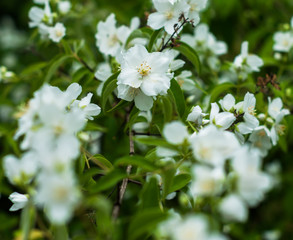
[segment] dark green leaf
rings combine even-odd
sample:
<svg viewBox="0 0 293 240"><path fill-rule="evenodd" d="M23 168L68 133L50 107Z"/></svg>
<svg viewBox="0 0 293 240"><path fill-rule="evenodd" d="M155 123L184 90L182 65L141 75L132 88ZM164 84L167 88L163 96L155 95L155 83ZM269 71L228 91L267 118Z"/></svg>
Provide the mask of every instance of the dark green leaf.
<svg viewBox="0 0 293 240"><path fill-rule="evenodd" d="M157 38L159 35L162 29L160 29L155 31L154 31L150 39L148 46L148 51L151 52L152 52L153 45L154 45L157 39Z"/></svg>
<svg viewBox="0 0 293 240"><path fill-rule="evenodd" d="M180 175L176 175L173 180L173 183L169 190L168 194L176 191L182 188L187 185L190 181L191 180L191 176L188 174L178 174Z"/></svg>
<svg viewBox="0 0 293 240"><path fill-rule="evenodd" d="M171 85L170 89L175 101L176 106L177 110L178 113L181 118L183 118L185 112L186 106L184 95L181 88L175 79L172 79L171 81Z"/></svg>
<svg viewBox="0 0 293 240"><path fill-rule="evenodd" d="M200 60L197 53L194 49L184 42L180 41L178 41L176 42L180 45L174 48L187 58L195 67L199 75L200 75L201 71L201 65Z"/></svg>
<svg viewBox="0 0 293 240"><path fill-rule="evenodd" d="M160 202L159 195L160 195L159 188L157 181L158 180L154 177L152 177L148 180L149 181L145 183L140 195L141 202L140 207L142 209L151 208L155 208L155 207L159 208L159 200Z"/></svg>
<svg viewBox="0 0 293 240"><path fill-rule="evenodd" d="M135 216L134 217L130 223L128 231L128 240L133 240L142 239L143 236L145 236L153 231L157 225L159 223L167 218L168 214L166 213L161 212L161 210L157 208L152 208L154 209L146 209L140 212Z"/></svg>
<svg viewBox="0 0 293 240"><path fill-rule="evenodd" d="M108 98L115 89L117 86L117 78L120 73L120 71L116 73L115 73L108 78L105 82L102 90L101 101L102 110L104 111L106 110L105 108L107 101Z"/></svg>
<svg viewBox="0 0 293 240"><path fill-rule="evenodd" d="M90 190L90 192L95 193L103 191L108 189L114 186L123 179L127 177L127 175L126 173L121 171L117 169L110 172L106 175L102 177L97 181L95 186L93 186Z"/></svg>
<svg viewBox="0 0 293 240"><path fill-rule="evenodd" d="M69 60L67 59L74 57L71 55L62 55L61 57L54 61L53 62L49 68L45 78L44 82L49 82L50 80L56 72L61 65L67 60Z"/></svg>
<svg viewBox="0 0 293 240"><path fill-rule="evenodd" d="M156 170L156 166L149 161L144 158L145 157L135 156L125 156L127 157L123 157L115 161L115 166L124 165L133 165L141 168L147 171L152 171Z"/></svg>

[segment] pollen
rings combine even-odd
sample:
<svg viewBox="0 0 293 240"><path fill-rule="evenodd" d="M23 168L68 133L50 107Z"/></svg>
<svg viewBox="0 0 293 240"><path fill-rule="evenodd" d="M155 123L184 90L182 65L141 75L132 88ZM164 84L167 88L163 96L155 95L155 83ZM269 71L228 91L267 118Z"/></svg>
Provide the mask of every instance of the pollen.
<svg viewBox="0 0 293 240"><path fill-rule="evenodd" d="M146 63L148 62L143 61L137 68L137 72L143 76L144 76L148 75L151 70L151 67Z"/></svg>
<svg viewBox="0 0 293 240"><path fill-rule="evenodd" d="M254 106L250 106L249 108L248 106L248 113L254 116L256 113L256 109L255 111Z"/></svg>

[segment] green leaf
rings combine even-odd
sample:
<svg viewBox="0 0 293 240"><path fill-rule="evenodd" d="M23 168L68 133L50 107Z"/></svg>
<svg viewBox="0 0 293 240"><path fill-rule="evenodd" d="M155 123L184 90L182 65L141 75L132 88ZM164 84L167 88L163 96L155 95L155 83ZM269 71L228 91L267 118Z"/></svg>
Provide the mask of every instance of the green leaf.
<svg viewBox="0 0 293 240"><path fill-rule="evenodd" d="M78 69L73 75L72 80L73 82L77 82L78 83L85 75L89 73L89 70L86 68L82 67Z"/></svg>
<svg viewBox="0 0 293 240"><path fill-rule="evenodd" d="M152 52L152 49L154 44L162 29L161 29L154 31L152 35L151 36L148 46L148 48L147 48L149 52Z"/></svg>
<svg viewBox="0 0 293 240"><path fill-rule="evenodd" d="M113 91L116 89L117 85L117 78L120 73L120 70L119 72L115 73L108 78L105 82L102 90L101 99L101 103L102 109L103 111L107 110L105 108L107 101L107 100Z"/></svg>
<svg viewBox="0 0 293 240"><path fill-rule="evenodd" d="M129 46L128 45L133 39L138 38L149 38L149 34L145 32L144 33L141 29L137 29L133 31L129 36L126 42L125 46Z"/></svg>
<svg viewBox="0 0 293 240"><path fill-rule="evenodd" d="M171 101L168 96L163 96L161 99L163 113L164 115L164 122L170 122L172 120L173 116L173 105Z"/></svg>
<svg viewBox="0 0 293 240"><path fill-rule="evenodd" d="M104 156L100 154L97 154L95 155L91 158L89 159L98 165L101 166L105 166L103 167L107 169L107 170L112 168L113 166L111 162L104 157Z"/></svg>
<svg viewBox="0 0 293 240"><path fill-rule="evenodd" d="M126 124L124 128L124 132L125 132L133 125L137 118L139 114L139 110L134 106L129 115L129 120L127 124Z"/></svg>
<svg viewBox="0 0 293 240"><path fill-rule="evenodd" d="M133 165L141 168L147 171L152 171L156 170L156 166L152 163L144 158L145 157L135 156L128 156L120 158L119 159L115 161L115 166L124 165Z"/></svg>
<svg viewBox="0 0 293 240"><path fill-rule="evenodd" d="M23 70L20 75L26 75L39 71L48 65L48 62L38 62L40 63L33 64Z"/></svg>
<svg viewBox="0 0 293 240"><path fill-rule="evenodd" d="M180 41L175 42L179 44L179 46L176 46L174 49L178 51L183 55L194 65L196 69L198 74L200 75L201 73L201 65L200 60L197 53L194 49L184 42Z"/></svg>
<svg viewBox="0 0 293 240"><path fill-rule="evenodd" d="M44 82L49 82L50 80L56 72L61 65L67 60L69 60L67 59L74 57L71 55L62 55L61 57L54 61L53 62L49 68L45 78Z"/></svg>
<svg viewBox="0 0 293 240"><path fill-rule="evenodd" d="M162 196L164 200L168 194L172 192L172 188L175 174L176 174L176 169L173 167L171 167L173 165L169 164L171 165L163 171L161 175L162 177L163 185L163 189Z"/></svg>
<svg viewBox="0 0 293 240"><path fill-rule="evenodd" d="M95 193L103 191L108 189L114 186L123 179L127 177L127 174L118 169L116 169L110 172L106 175L102 177L97 181L95 186L93 186L90 190L91 193Z"/></svg>
<svg viewBox="0 0 293 240"><path fill-rule="evenodd" d="M173 183L169 190L168 194L176 191L184 187L191 181L191 177L190 174L178 174L180 175L176 175L173 180Z"/></svg>
<svg viewBox="0 0 293 240"><path fill-rule="evenodd" d="M235 88L236 86L236 85L232 83L224 83L219 85L218 85L213 88L210 95L211 96L210 99L210 103L212 103L216 101L219 96L220 95L226 93L228 89Z"/></svg>
<svg viewBox="0 0 293 240"><path fill-rule="evenodd" d="M160 222L165 220L168 216L168 214L166 213L161 212L161 210L157 208L149 208L140 212L135 216L133 218L131 222L130 223L128 230L128 240L132 240L143 239L143 237L146 237L146 235L153 231Z"/></svg>
<svg viewBox="0 0 293 240"><path fill-rule="evenodd" d="M185 112L186 106L184 95L181 88L175 79L172 79L171 81L171 85L170 90L174 98L177 110L178 113L181 118L183 118Z"/></svg>
<svg viewBox="0 0 293 240"><path fill-rule="evenodd" d="M65 53L65 54L69 55L72 54L72 50L70 46L67 41L66 42L63 38L61 41L61 43L64 49Z"/></svg>
<svg viewBox="0 0 293 240"><path fill-rule="evenodd" d="M118 110L127 106L131 103L129 102L124 100L120 100L119 103L114 106L114 107L107 111L107 113L110 113L114 111Z"/></svg>
<svg viewBox="0 0 293 240"><path fill-rule="evenodd" d="M151 136L149 137L146 136L142 137L134 137L134 141L147 145L155 146L159 146L166 147L172 149L176 148L172 145L167 142L167 141L162 138L155 137Z"/></svg>
<svg viewBox="0 0 293 240"><path fill-rule="evenodd" d="M160 202L159 195L160 197L159 187L157 181L158 180L154 177L151 177L144 185L144 186L140 194L141 203L140 206L141 209L154 208L156 207L159 208L159 200Z"/></svg>

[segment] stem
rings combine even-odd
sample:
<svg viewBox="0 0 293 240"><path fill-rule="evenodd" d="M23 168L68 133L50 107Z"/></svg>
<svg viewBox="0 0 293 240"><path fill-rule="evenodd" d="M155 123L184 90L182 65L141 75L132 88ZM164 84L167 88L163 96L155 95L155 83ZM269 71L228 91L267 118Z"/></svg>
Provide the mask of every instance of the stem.
<svg viewBox="0 0 293 240"><path fill-rule="evenodd" d="M173 39L174 39L175 34L181 29L179 28L181 28L187 23L189 19L187 18L182 18L184 19L180 26L177 28L176 26L173 33L167 41L162 47L160 50L161 53L166 47L167 49L169 42Z"/></svg>
<svg viewBox="0 0 293 240"><path fill-rule="evenodd" d="M127 178L123 179L122 183L120 186L117 197L117 200L113 208L112 215L112 219L113 217L114 221L118 218L123 199L127 186L129 180L130 179ZM129 134L129 155L132 156L135 154L134 150L133 131L132 132L131 127L130 125ZM131 173L132 165L128 165L126 169L127 176L128 175ZM127 122L129 122L129 115L131 114L128 114L127 118ZM130 110L129 113L131 112Z"/></svg>
<svg viewBox="0 0 293 240"><path fill-rule="evenodd" d="M91 72L93 72L91 73L95 74L95 70L89 66L86 62L75 53L73 54L76 59L86 68ZM95 75L94 76L94 77L96 80L100 80L98 79L97 79Z"/></svg>

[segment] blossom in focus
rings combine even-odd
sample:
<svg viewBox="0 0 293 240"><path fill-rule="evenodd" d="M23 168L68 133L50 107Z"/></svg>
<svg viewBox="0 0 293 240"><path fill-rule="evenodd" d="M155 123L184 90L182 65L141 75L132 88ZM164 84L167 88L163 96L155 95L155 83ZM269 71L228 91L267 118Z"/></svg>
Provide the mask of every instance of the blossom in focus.
<svg viewBox="0 0 293 240"><path fill-rule="evenodd" d="M172 75L168 72L170 60L164 53L157 52L149 53L144 46L140 45L136 45L129 49L123 56L121 64L121 72L118 77L118 97L128 101L134 99L137 107L142 110L148 110L152 105L153 97L166 94L168 89L170 88L170 82Z"/></svg>
<svg viewBox="0 0 293 240"><path fill-rule="evenodd" d="M243 117L244 121L237 124L237 130L242 134L247 134L252 132L255 128L259 126L259 122L257 118L255 116L255 110L256 100L254 95L248 92L247 92L244 98L244 100L243 102L239 102L235 107L239 113L244 113Z"/></svg>

